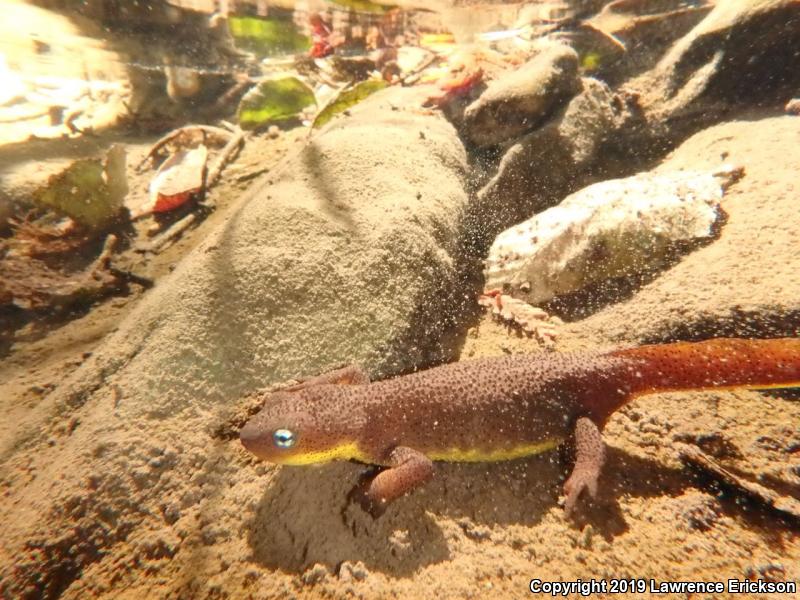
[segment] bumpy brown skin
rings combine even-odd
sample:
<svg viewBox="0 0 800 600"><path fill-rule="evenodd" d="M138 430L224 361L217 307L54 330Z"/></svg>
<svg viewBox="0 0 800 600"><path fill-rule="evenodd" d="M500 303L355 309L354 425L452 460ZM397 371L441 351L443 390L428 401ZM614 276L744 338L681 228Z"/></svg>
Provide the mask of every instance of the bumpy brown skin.
<svg viewBox="0 0 800 600"><path fill-rule="evenodd" d="M787 338L772 340L719 339L696 343L680 343L637 347L605 353L518 355L455 363L372 384L358 368L350 367L316 377L266 398L264 408L247 423L239 435L246 448L263 459L280 464L305 464L335 459L351 459L388 468L360 482L352 496L374 515L380 514L388 503L428 481L433 475L433 459L457 460L500 459L515 457L514 449L573 439L576 451L575 469L565 484L566 510L571 513L584 489L594 497L605 454L600 431L612 413L635 396L662 391L741 387L750 388L800 385L800 339ZM273 441L273 433L281 428L296 433L296 443L290 448L278 448Z"/></svg>

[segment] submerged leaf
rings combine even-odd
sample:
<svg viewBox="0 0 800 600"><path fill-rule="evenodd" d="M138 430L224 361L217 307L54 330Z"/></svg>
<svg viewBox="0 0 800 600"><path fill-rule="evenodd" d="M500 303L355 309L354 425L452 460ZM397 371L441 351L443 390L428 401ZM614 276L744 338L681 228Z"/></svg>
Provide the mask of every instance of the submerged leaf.
<svg viewBox="0 0 800 600"><path fill-rule="evenodd" d="M237 47L253 53L259 57L264 57L301 52L307 50L311 44L310 38L298 32L293 22L287 19L267 18L262 18L250 16L232 16L228 18L229 29Z"/></svg>
<svg viewBox="0 0 800 600"><path fill-rule="evenodd" d="M388 83L383 80L367 80L359 83L354 86L345 88L335 97L317 114L312 125L312 128L320 127L327 123L336 115L353 106L372 94L388 86Z"/></svg>
<svg viewBox="0 0 800 600"><path fill-rule="evenodd" d="M273 79L262 82L242 98L238 110L239 124L244 129L253 129L270 122L283 120L296 116L303 108L316 103L313 91L304 83L295 77L286 77L278 79Z"/></svg>
<svg viewBox="0 0 800 600"><path fill-rule="evenodd" d="M122 146L115 145L109 150L106 160L96 159L84 159L73 162L66 170L49 178L48 182L35 195L38 202L70 217L79 223L93 229L103 227L119 214L123 206L124 197L128 192L125 170L126 153Z"/></svg>
<svg viewBox="0 0 800 600"><path fill-rule="evenodd" d="M581 66L584 70L589 71L593 71L599 68L602 62L602 58L600 54L594 51L590 51L585 54L581 59Z"/></svg>
<svg viewBox="0 0 800 600"><path fill-rule="evenodd" d="M178 208L203 189L205 169L208 153L206 146L201 145L189 150L181 150L167 159L159 168L149 187L149 198L145 203L132 211L132 218L137 218L150 213L166 212Z"/></svg>
<svg viewBox="0 0 800 600"><path fill-rule="evenodd" d="M396 7L376 3L369 0L332 0L333 4L344 7L357 12L364 13L383 14L389 11Z"/></svg>

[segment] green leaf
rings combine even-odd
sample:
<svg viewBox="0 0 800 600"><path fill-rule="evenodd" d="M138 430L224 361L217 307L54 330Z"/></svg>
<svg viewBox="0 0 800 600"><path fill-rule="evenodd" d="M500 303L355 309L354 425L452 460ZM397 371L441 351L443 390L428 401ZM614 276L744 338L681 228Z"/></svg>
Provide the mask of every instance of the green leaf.
<svg viewBox="0 0 800 600"><path fill-rule="evenodd" d="M107 225L120 214L123 207L123 200L128 191L125 170L125 152L121 146L116 146L109 150L106 161L98 159L81 159L74 162L62 172L50 177L47 182L34 194L38 203L51 208L83 225L93 229L99 229Z"/></svg>
<svg viewBox="0 0 800 600"><path fill-rule="evenodd" d="M347 8L362 13L383 14L395 8L394 6L380 4L366 0L331 0L333 4Z"/></svg>
<svg viewBox="0 0 800 600"><path fill-rule="evenodd" d="M585 70L590 72L598 69L603 62L602 57L600 53L595 51L590 51L585 54L581 59L581 67Z"/></svg>
<svg viewBox="0 0 800 600"><path fill-rule="evenodd" d="M304 82L294 77L285 77L263 81L244 96L241 101L238 110L239 125L245 129L253 129L268 123L287 119L297 116L302 109L317 102L313 92Z"/></svg>
<svg viewBox="0 0 800 600"><path fill-rule="evenodd" d="M304 51L310 48L311 44L310 38L299 33L294 23L288 19L271 18L267 19L249 16L232 16L228 19L229 29L237 47L243 50L251 52L260 58L284 54L290 54Z"/></svg>
<svg viewBox="0 0 800 600"><path fill-rule="evenodd" d="M336 115L353 106L372 94L387 87L388 83L383 80L366 80L355 85L344 89L335 97L317 114L311 128L321 127L328 122Z"/></svg>

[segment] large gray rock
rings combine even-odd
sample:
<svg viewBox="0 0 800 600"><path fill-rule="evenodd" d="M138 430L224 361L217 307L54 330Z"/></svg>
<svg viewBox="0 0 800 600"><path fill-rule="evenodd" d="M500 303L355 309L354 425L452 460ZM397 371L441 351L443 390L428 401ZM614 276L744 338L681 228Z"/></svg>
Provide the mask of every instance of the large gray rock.
<svg viewBox="0 0 800 600"><path fill-rule="evenodd" d="M746 175L727 192L722 205L727 216L718 238L684 257L670 269L599 311L594 307L592 316L572 325L560 338L601 339L605 342L649 342L679 339L701 339L723 336L763 337L796 336L800 326L800 231L798 227L797 182L797 140L800 135L800 119L788 115L757 120L739 120L717 125L696 134L684 142L653 173L663 174L677 170L715 169L722 154L728 155L728 161L745 166Z"/></svg>
<svg viewBox="0 0 800 600"><path fill-rule="evenodd" d="M721 120L729 109L742 106L785 103L800 84L800 55L795 51L800 43L800 4L795 0L721 0L709 14L685 36L676 42L655 68L626 86L639 91L649 119L655 127L666 129L668 137L678 139L700 126L706 126Z"/></svg>
<svg viewBox="0 0 800 600"><path fill-rule="evenodd" d="M176 535L203 536L183 557L193 564L192 556L240 535L244 547L242 498L225 500L226 527L211 535L206 517L209 495L221 500L230 487L217 488L221 470L235 474L238 443L225 449L212 434L220 430L243 393L280 380L352 362L363 364L375 376L414 368L442 356L440 341L456 305L465 298L458 284L461 216L469 199L462 185L467 158L453 128L443 119L391 107L420 105L416 90L391 90L375 95L318 134L250 197L239 204L225 223L181 262L173 274L151 291L111 338L58 389L53 420L21 432L11 447L3 449L3 473L11 487L0 511L5 546L0 555L0 594L4 597L56 597L69 588L76 597L109 579L124 564L139 564L154 543L167 545L170 557L177 551ZM198 597L193 591L166 591L165 596ZM251 509L264 490L258 486L249 493Z"/></svg>
<svg viewBox="0 0 800 600"><path fill-rule="evenodd" d="M479 147L496 145L508 141L537 126L581 89L578 74L578 57L574 50L565 45L543 40L535 50L535 56L521 67L510 71L490 83L481 96L465 109L463 124L464 134L472 143Z"/></svg>
<svg viewBox="0 0 800 600"><path fill-rule="evenodd" d="M605 139L613 135L627 117L627 110L604 83L589 77L582 80L582 89L559 114L546 124L523 137L506 151L493 177L479 190L475 216L477 223L473 229L480 243L490 243L499 232L526 219L536 212L546 209L580 186L584 172L596 161L598 151Z"/></svg>

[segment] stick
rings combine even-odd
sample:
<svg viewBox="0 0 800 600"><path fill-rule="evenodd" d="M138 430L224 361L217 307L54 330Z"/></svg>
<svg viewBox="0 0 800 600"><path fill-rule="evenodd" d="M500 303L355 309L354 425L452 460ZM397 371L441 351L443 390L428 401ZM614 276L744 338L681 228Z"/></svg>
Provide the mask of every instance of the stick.
<svg viewBox="0 0 800 600"><path fill-rule="evenodd" d="M103 246L102 251L91 267L91 272L95 272L101 270L108 270L111 256L118 240L116 235L111 234L106 237Z"/></svg>
<svg viewBox="0 0 800 600"><path fill-rule="evenodd" d="M217 181L226 165L236 156L236 154L243 144L244 140L244 133L238 126L233 133L228 135L231 137L220 153L211 169L209 169L205 185L206 190L210 189Z"/></svg>
<svg viewBox="0 0 800 600"><path fill-rule="evenodd" d="M148 153L137 166L135 170L140 171L146 162L151 159L165 146L183 134L198 131L213 135L225 140L229 139L231 134L224 129L216 127L204 125L190 125L173 130L155 142Z"/></svg>
<svg viewBox="0 0 800 600"><path fill-rule="evenodd" d="M402 86L407 85L412 78L418 75L436 61L439 57L438 53L433 53L428 58L410 72L398 79L398 83Z"/></svg>
<svg viewBox="0 0 800 600"><path fill-rule="evenodd" d="M679 445L679 458L686 465L705 474L718 482L722 485L740 494L772 509L789 516L796 520L800 520L800 501L790 497L781 495L773 490L754 482L746 480L730 472L705 454L698 448L684 444Z"/></svg>
<svg viewBox="0 0 800 600"><path fill-rule="evenodd" d="M150 242L142 245L135 249L139 252L158 252L164 246L179 236L193 224L196 220L196 213L191 213L176 222L169 228L157 236Z"/></svg>

